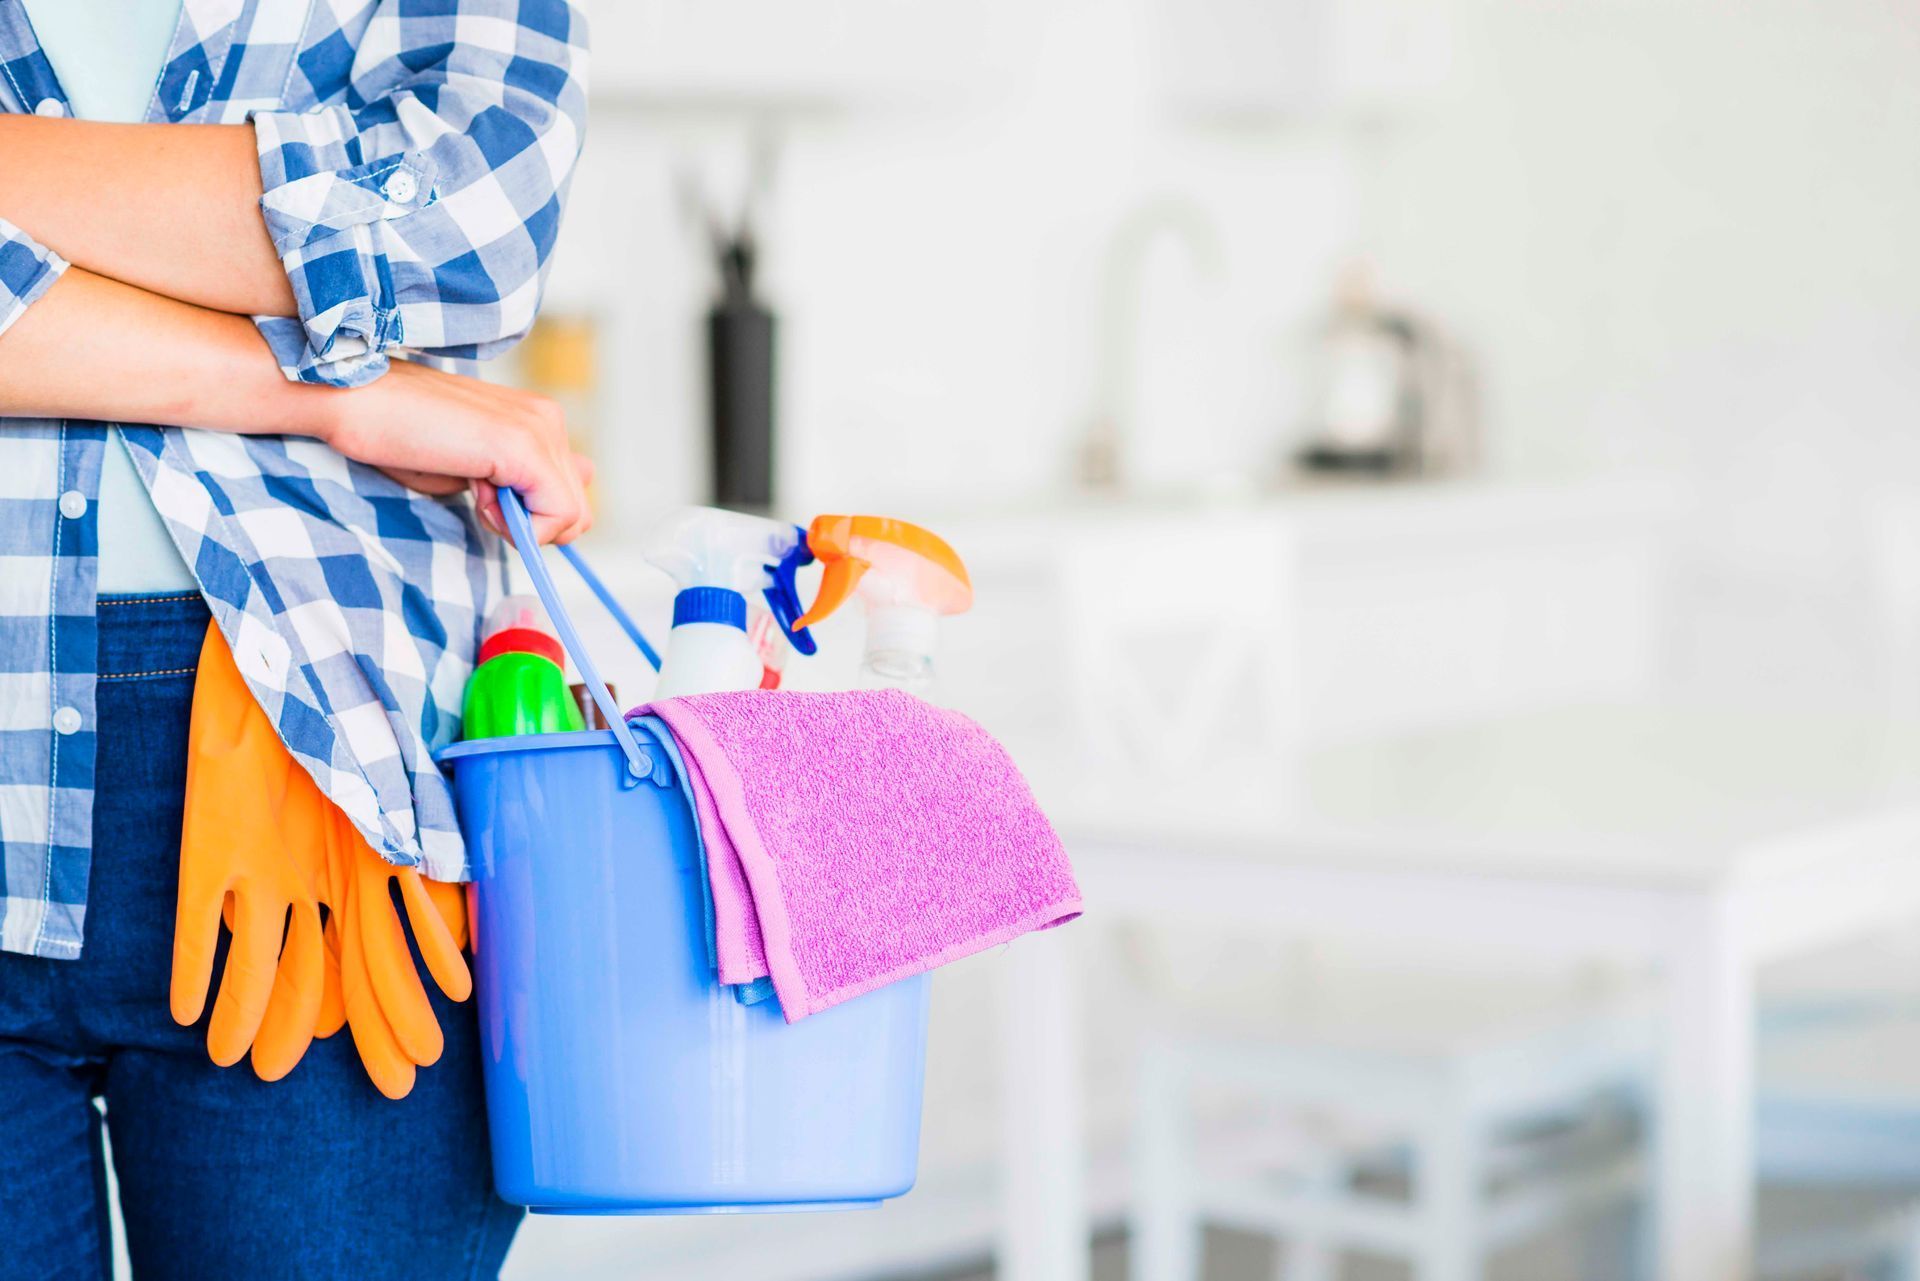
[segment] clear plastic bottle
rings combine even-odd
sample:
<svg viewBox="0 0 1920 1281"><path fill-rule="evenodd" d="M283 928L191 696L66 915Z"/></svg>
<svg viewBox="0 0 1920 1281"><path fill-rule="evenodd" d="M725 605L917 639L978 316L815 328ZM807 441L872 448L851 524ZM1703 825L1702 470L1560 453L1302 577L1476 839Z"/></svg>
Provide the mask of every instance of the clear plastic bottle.
<svg viewBox="0 0 1920 1281"><path fill-rule="evenodd" d="M936 683L933 652L937 633L937 616L932 610L918 604L882 603L868 600L866 646L857 682L858 689L899 688L929 698ZM873 581L868 589L878 595L885 584Z"/></svg>

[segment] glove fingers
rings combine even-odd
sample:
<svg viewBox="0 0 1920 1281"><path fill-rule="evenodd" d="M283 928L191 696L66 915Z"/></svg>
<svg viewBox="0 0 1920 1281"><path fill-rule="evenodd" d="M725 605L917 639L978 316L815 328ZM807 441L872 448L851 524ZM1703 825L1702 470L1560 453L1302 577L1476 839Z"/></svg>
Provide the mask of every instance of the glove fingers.
<svg viewBox="0 0 1920 1281"><path fill-rule="evenodd" d="M398 1044L375 998L360 953L350 945L343 953L341 960L342 991L347 1023L359 1056L375 1087L386 1097L397 1100L410 1093L415 1077L415 1066Z"/></svg>
<svg viewBox="0 0 1920 1281"><path fill-rule="evenodd" d="M199 1018L204 1008L220 932L221 917L225 894L224 885L217 890L204 886L191 886L183 878L178 894L169 1000L172 1016L181 1026L189 1026Z"/></svg>
<svg viewBox="0 0 1920 1281"><path fill-rule="evenodd" d="M209 1029L208 1054L218 1066L229 1066L244 1056L257 1033L276 980L277 966L286 925L287 903L283 900L262 905L257 894L237 894L236 927L231 939Z"/></svg>
<svg viewBox="0 0 1920 1281"><path fill-rule="evenodd" d="M464 953L473 945L470 915L472 908L471 890L472 883L445 882L428 879L423 875L423 880L429 898L446 924L457 948Z"/></svg>
<svg viewBox="0 0 1920 1281"><path fill-rule="evenodd" d="M446 883L438 893L434 888L437 883L428 881L412 869L404 869L398 876L407 913L420 954L428 970L442 991L453 1001L464 1001L472 992L471 974L461 951L461 936L465 934L465 909L461 885Z"/></svg>
<svg viewBox="0 0 1920 1281"><path fill-rule="evenodd" d="M347 1015L343 992L343 958L345 954L346 888L346 855L336 820L339 812L329 804L322 822L323 848L317 872L321 897L327 905L323 930L327 959L324 976L326 983L316 1035L322 1037L332 1036L346 1023Z"/></svg>
<svg viewBox="0 0 1920 1281"><path fill-rule="evenodd" d="M342 988L340 953L337 926L338 917L335 913L323 931L323 983L321 1000L316 1016L315 1036L324 1039L337 1033L344 1024L346 1017Z"/></svg>
<svg viewBox="0 0 1920 1281"><path fill-rule="evenodd" d="M309 902L295 905L271 996L252 1047L251 1060L255 1072L263 1081L277 1081L286 1075L301 1059L315 1035L325 983L326 957L316 905Z"/></svg>
<svg viewBox="0 0 1920 1281"><path fill-rule="evenodd" d="M417 971L388 888L389 877L383 872L362 876L354 890L360 952L371 986L396 1040L412 1061L423 1066L437 1061L443 1049L442 1033ZM368 848L362 858L378 859Z"/></svg>

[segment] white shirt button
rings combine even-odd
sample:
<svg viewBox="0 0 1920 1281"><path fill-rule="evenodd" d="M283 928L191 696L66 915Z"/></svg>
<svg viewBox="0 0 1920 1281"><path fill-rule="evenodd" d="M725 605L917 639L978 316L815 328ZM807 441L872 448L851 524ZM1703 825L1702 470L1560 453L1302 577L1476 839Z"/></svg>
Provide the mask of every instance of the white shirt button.
<svg viewBox="0 0 1920 1281"><path fill-rule="evenodd" d="M389 199L397 203L408 203L417 195L418 185L412 173L403 168L397 170L389 177L384 186L384 192Z"/></svg>
<svg viewBox="0 0 1920 1281"><path fill-rule="evenodd" d="M63 106L57 99L51 98L42 99L35 107L34 111L36 115L49 118L62 117L66 114Z"/></svg>
<svg viewBox="0 0 1920 1281"><path fill-rule="evenodd" d="M63 706L56 711L53 718L53 725L57 732L63 735L70 735L78 731L82 724L82 714L73 706Z"/></svg>
<svg viewBox="0 0 1920 1281"><path fill-rule="evenodd" d="M58 500L58 509L64 518L76 520L84 516L89 505L85 496L79 490L70 490L63 493Z"/></svg>

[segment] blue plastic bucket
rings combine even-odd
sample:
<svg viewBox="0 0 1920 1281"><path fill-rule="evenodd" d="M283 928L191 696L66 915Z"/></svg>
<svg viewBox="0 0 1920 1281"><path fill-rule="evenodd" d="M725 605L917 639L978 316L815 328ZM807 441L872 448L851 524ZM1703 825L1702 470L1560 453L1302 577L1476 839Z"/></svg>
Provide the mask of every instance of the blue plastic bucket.
<svg viewBox="0 0 1920 1281"><path fill-rule="evenodd" d="M747 1006L717 982L708 964L699 850L691 808L649 727L623 723L562 609L539 555L522 555L576 664L616 730L469 741L443 751L475 874L474 958L494 1175L502 1198L547 1213L669 1214L848 1208L904 1194L913 1184L917 1162L928 1008L928 976L901 981L788 1026L774 1000ZM520 548L534 547L518 504L502 496Z"/></svg>

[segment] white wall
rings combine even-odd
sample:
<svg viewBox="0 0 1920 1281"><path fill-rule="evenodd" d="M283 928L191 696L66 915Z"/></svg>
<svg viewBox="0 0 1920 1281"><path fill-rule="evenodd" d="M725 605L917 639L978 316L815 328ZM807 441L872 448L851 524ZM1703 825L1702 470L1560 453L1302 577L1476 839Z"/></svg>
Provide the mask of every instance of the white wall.
<svg viewBox="0 0 1920 1281"><path fill-rule="evenodd" d="M1201 125L1173 122L1157 89L1155 10L1148 0L981 0L991 38L971 45L928 101L777 110L786 145L767 255L770 289L786 326L782 428L790 505L921 510L1013 502L1060 486L1095 399L1103 256L1114 228L1144 200L1188 199L1218 227L1227 274L1204 284L1170 246L1150 261L1142 356L1144 459L1164 471L1199 451L1247 468L1267 466L1297 416L1304 332L1342 255L1357 248L1377 258L1390 293L1454 326L1481 359L1493 461L1515 471L1675 468L1700 480L1705 503L1693 540L1706 573L1817 589L1858 574L1860 494L1920 462L1912 407L1920 398L1920 176L1911 136L1920 108L1920 9L1890 0L1757 0L1393 0L1445 14L1454 70L1437 94L1371 122L1334 110ZM684 96L636 97L628 85L601 100L554 284L555 303L599 311L609 322L608 528L617 533L701 489L703 402L697 317L708 287L698 242L675 210L671 166L737 169L749 113Z"/></svg>
<svg viewBox="0 0 1920 1281"><path fill-rule="evenodd" d="M1807 589L1858 574L1860 497L1890 475L1913 476L1920 459L1915 406L1920 404L1920 170L1913 158L1920 99L1920 7L1883 0L1763 0L1734 6L1707 0L1586 0L1562 3L1450 0L1459 70L1444 100L1385 135L1365 162L1367 235L1391 280L1463 329L1485 359L1494 456L1506 465L1534 470L1663 465L1687 470L1705 500L1694 538L1701 564L1716 574Z"/></svg>
<svg viewBox="0 0 1920 1281"><path fill-rule="evenodd" d="M1324 131L1280 123L1194 134L1162 121L1152 89L1152 29L1141 4L1066 0L1026 6L987 0L1018 19L971 88L899 108L801 109L779 122L787 141L767 253L770 291L785 326L783 403L784 478L796 509L871 505L971 507L1050 492L1069 478L1073 446L1094 407L1103 261L1110 235L1137 205L1168 195L1193 203L1218 230L1226 272L1202 284L1173 246L1149 261L1147 359L1173 340L1208 363L1198 379L1176 358L1147 373L1149 405L1207 397L1161 432L1186 432L1228 459L1267 462L1291 401L1283 361L1356 222L1346 148ZM703 422L698 316L707 286L698 242L678 218L668 171L684 157L719 173L738 167L747 129L744 115L693 103L616 100L599 104L552 291L555 305L592 308L610 320L610 397L621 432L602 452L619 504L602 518L618 532L663 503L698 496Z"/></svg>

